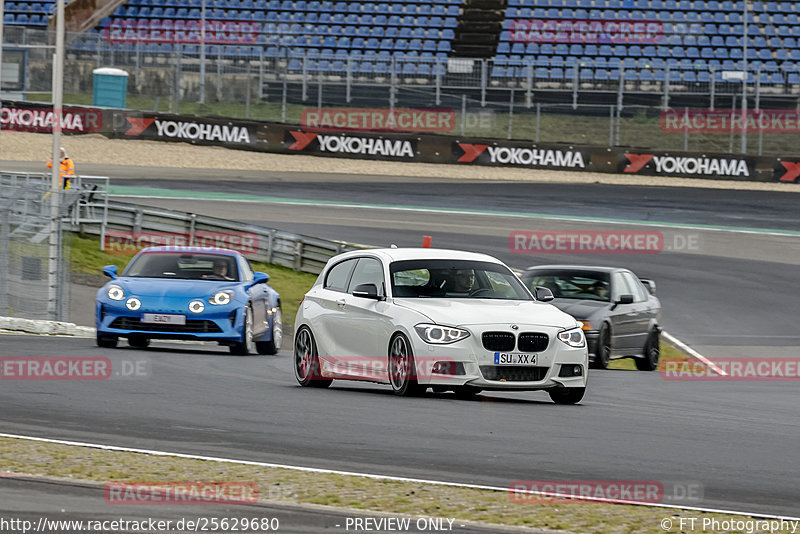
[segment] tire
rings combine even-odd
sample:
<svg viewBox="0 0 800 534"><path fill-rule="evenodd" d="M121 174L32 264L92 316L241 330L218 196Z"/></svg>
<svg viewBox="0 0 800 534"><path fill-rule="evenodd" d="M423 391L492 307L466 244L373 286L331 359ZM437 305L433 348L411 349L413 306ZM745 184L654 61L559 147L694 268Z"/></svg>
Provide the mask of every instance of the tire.
<svg viewBox="0 0 800 534"><path fill-rule="evenodd" d="M144 336L140 335L132 335L128 337L128 344L130 347L143 349L148 347L150 343L150 339Z"/></svg>
<svg viewBox="0 0 800 534"><path fill-rule="evenodd" d="M317 346L312 331L306 326L302 326L297 332L295 336L293 361L293 365L296 379L301 386L310 387L327 388L332 382L332 380L322 378L318 356Z"/></svg>
<svg viewBox="0 0 800 534"><path fill-rule="evenodd" d="M474 386L465 385L467 386L460 386L455 388L454 391L456 398L463 400L475 400L477 395L481 393L482 389Z"/></svg>
<svg viewBox="0 0 800 534"><path fill-rule="evenodd" d="M265 355L275 355L281 347L283 334L282 321L282 314L280 306L279 304L273 317L273 322L271 340L262 342L256 342L256 347L258 354Z"/></svg>
<svg viewBox="0 0 800 534"><path fill-rule="evenodd" d="M419 384L417 380L415 362L409 340L402 334L396 334L390 342L388 360L389 378L394 394L401 396L417 396L424 392L427 388Z"/></svg>
<svg viewBox="0 0 800 534"><path fill-rule="evenodd" d="M652 330L648 336L644 348L644 357L635 359L637 369L641 371L655 371L658 367L660 355L660 336L658 330Z"/></svg>
<svg viewBox="0 0 800 534"><path fill-rule="evenodd" d="M242 341L234 344L230 346L230 351L232 354L245 356L256 352L256 344L254 340L253 329L253 314L252 305L249 303L245 310L244 321L242 336Z"/></svg>
<svg viewBox="0 0 800 534"><path fill-rule="evenodd" d="M603 325L599 334L595 351L595 358L592 364L592 368L601 369L607 369L610 361L611 345L611 337L609 329L607 325Z"/></svg>
<svg viewBox="0 0 800 534"><path fill-rule="evenodd" d="M96 343L98 347L107 348L113 348L117 347L118 342L118 338L114 336L105 336L98 334L96 337Z"/></svg>
<svg viewBox="0 0 800 534"><path fill-rule="evenodd" d="M580 387L576 388L557 388L548 390L548 393L555 404L568 405L575 404L581 401L585 394L586 387Z"/></svg>

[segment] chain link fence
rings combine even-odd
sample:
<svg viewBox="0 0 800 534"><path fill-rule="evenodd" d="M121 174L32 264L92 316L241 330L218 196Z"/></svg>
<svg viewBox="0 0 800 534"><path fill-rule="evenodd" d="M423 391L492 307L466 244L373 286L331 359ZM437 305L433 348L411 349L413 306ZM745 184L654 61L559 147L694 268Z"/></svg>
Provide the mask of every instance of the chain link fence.
<svg viewBox="0 0 800 534"><path fill-rule="evenodd" d="M0 173L0 269L0 316L63 321L68 319L69 311L70 253L69 247L65 245L60 215L55 221L55 229L52 225L51 210L54 199L59 201L62 216L69 210L70 206L63 191L53 194L49 191L50 183L38 175Z"/></svg>
<svg viewBox="0 0 800 534"><path fill-rule="evenodd" d="M129 72L127 105L130 109L275 121L303 125L308 111L327 109L393 110L407 108L432 108L451 111L453 118L434 131L449 135L525 139L541 142L561 142L707 152L740 152L742 145L750 155L793 155L800 141L800 66L783 64L779 71L751 64L746 88L727 71L702 62L656 58L644 66L641 58L589 57L564 61L540 55L515 55L486 59L428 57L411 54L400 56L378 50L373 53L304 54L278 45L261 46L207 45L203 54L200 45L135 41L116 43L97 34L70 36L65 68L65 103L91 105L93 68L114 66ZM5 48L25 51L24 99L50 101L52 47L49 34L41 30L9 27ZM740 113L746 89L748 114Z"/></svg>

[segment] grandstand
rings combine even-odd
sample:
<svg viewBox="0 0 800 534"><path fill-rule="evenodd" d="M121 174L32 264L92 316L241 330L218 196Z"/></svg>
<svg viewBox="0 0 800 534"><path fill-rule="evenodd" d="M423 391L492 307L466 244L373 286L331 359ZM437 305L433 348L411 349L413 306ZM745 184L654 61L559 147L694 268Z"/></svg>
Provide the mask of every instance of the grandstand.
<svg viewBox="0 0 800 534"><path fill-rule="evenodd" d="M676 91L707 92L710 83L727 83L726 71L741 71L746 61L751 83L755 79L763 91L786 95L800 93L800 75L796 67L800 57L800 2L748 2L746 43L743 1L721 0L436 0L430 1L402 0L376 2L317 0L206 0L204 41L207 55L254 60L280 59L288 74L325 73L337 76L346 70L365 75L396 73L425 83L446 72L446 64L453 57L487 59L486 86L555 89L578 86L610 91L624 82L626 90L657 91L672 83ZM123 51L198 56L201 44L202 0L131 0L72 45L72 50L92 52L100 45ZM45 27L53 2L7 1L4 20L7 25ZM623 28L645 28L644 32L619 30Z"/></svg>

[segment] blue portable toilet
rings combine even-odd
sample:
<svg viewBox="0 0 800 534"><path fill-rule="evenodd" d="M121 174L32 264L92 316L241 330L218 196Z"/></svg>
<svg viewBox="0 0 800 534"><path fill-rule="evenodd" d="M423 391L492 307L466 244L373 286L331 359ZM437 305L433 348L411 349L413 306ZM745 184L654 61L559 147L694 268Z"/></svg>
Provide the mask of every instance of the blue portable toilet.
<svg viewBox="0 0 800 534"><path fill-rule="evenodd" d="M98 106L118 108L126 108L126 103L128 73L124 70L113 68L98 68L93 70L93 105Z"/></svg>

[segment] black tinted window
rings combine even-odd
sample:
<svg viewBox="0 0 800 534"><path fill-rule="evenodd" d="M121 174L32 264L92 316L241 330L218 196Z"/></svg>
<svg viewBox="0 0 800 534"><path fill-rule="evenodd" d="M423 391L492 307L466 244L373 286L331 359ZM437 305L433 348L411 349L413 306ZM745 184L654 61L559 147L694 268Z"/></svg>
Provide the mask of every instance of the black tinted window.
<svg viewBox="0 0 800 534"><path fill-rule="evenodd" d="M335 265L328 271L324 285L325 289L330 289L344 291L351 271L356 262L355 258L341 262Z"/></svg>

